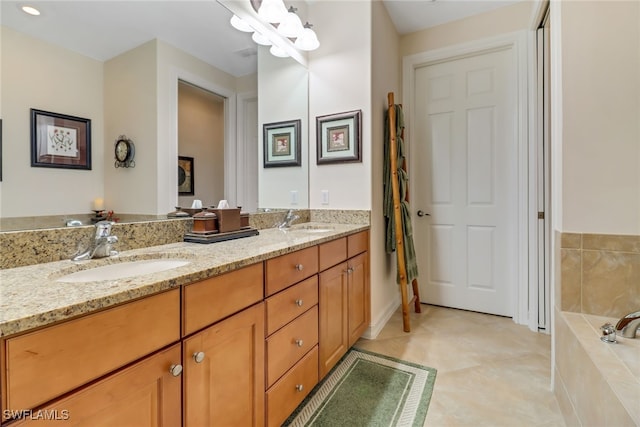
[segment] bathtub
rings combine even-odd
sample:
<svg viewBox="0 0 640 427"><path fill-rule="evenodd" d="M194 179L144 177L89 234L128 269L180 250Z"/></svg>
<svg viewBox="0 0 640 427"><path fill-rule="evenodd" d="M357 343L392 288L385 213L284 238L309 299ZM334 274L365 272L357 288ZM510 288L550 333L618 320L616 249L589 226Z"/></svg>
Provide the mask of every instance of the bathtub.
<svg viewBox="0 0 640 427"><path fill-rule="evenodd" d="M554 391L566 422L567 426L640 426L640 338L630 339L618 336L616 344L607 344L600 340L601 333L600 326L608 322L614 325L619 320L610 318L578 313L556 311L555 328L555 360Z"/></svg>

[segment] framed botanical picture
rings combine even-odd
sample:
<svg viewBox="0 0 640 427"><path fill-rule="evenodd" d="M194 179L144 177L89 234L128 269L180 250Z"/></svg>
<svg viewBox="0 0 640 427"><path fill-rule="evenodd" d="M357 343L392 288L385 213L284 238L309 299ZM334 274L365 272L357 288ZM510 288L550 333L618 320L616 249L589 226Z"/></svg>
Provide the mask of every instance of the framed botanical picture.
<svg viewBox="0 0 640 427"><path fill-rule="evenodd" d="M316 117L317 149L317 165L324 164L350 162L361 162L361 149L362 145L361 140L361 110L347 112Z"/></svg>
<svg viewBox="0 0 640 427"><path fill-rule="evenodd" d="M296 120L265 124L263 125L264 167L301 166L301 119Z"/></svg>
<svg viewBox="0 0 640 427"><path fill-rule="evenodd" d="M179 195L194 195L194 158L192 157L178 156L178 191Z"/></svg>
<svg viewBox="0 0 640 427"><path fill-rule="evenodd" d="M46 167L91 170L91 120L83 118L39 110L31 108L31 167Z"/></svg>

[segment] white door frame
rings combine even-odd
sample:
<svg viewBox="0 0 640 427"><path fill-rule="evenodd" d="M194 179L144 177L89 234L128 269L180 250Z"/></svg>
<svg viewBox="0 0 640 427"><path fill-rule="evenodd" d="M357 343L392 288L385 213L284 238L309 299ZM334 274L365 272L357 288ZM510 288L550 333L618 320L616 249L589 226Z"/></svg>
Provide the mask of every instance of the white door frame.
<svg viewBox="0 0 640 427"><path fill-rule="evenodd" d="M478 54L487 51L508 48L513 52L513 69L516 73L517 121L516 125L518 160L517 170L518 180L517 221L518 225L517 282L512 291L513 319L516 323L528 325L530 329L537 331L538 300L530 300L529 280L530 281L531 243L535 244L530 237L530 225L533 215L530 206L530 193L535 190L535 170L529 170L529 114L528 105L529 95L528 88L529 78L528 67L530 66L527 45L528 31L516 32L407 56L403 58L403 100L407 106L405 115L406 137L409 153L411 145L413 114L415 102L414 95L415 69L444 61L448 61ZM537 282L532 282L532 286L537 286ZM409 156L411 167L413 159ZM535 218L537 222L537 209Z"/></svg>

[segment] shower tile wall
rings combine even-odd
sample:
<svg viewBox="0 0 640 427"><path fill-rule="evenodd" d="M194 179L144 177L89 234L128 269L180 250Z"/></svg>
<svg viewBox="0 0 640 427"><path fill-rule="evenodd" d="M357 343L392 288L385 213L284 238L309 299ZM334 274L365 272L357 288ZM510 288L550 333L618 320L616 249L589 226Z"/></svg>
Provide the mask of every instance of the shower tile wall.
<svg viewBox="0 0 640 427"><path fill-rule="evenodd" d="M567 233L561 233L561 310L585 313L617 318L640 308L640 236Z"/></svg>

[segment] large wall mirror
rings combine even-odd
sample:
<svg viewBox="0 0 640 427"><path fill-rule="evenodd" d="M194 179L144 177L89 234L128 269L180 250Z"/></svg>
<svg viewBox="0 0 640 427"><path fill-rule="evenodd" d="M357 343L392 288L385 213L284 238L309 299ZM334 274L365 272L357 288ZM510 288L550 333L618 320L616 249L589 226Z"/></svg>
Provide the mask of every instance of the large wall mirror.
<svg viewBox="0 0 640 427"><path fill-rule="evenodd" d="M248 34L239 32L228 25L232 13L218 2L184 1L118 2L107 1L81 2L46 1L33 3L43 12L37 17L30 17L20 10L23 3L3 0L0 7L2 70L1 76L0 115L3 121L3 167L0 185L0 218L3 231L22 227L5 227L6 220L55 216L72 217L82 214L90 215L96 199L103 199L104 207L127 220L157 218L200 197L205 204L216 204L218 197L237 201L252 210L260 208L308 208L308 109L307 68L290 58L274 58L259 50ZM193 157L196 175L194 195L178 194L178 156L184 153L178 141L184 137L186 148L197 129L186 135L179 128L179 83L191 88L203 89L218 98L224 111L224 149L211 148L224 157L224 162L215 165L185 151L184 157ZM30 112L31 108L91 119L91 170L31 166L31 133ZM263 168L263 124L294 119L301 120L301 162L299 166ZM123 133L135 143L135 168L114 168L114 143ZM221 180L225 181L207 196L198 196L198 188L208 188L207 180ZM22 228L38 228L38 222L27 220ZM208 176L198 177L198 170L207 172Z"/></svg>

